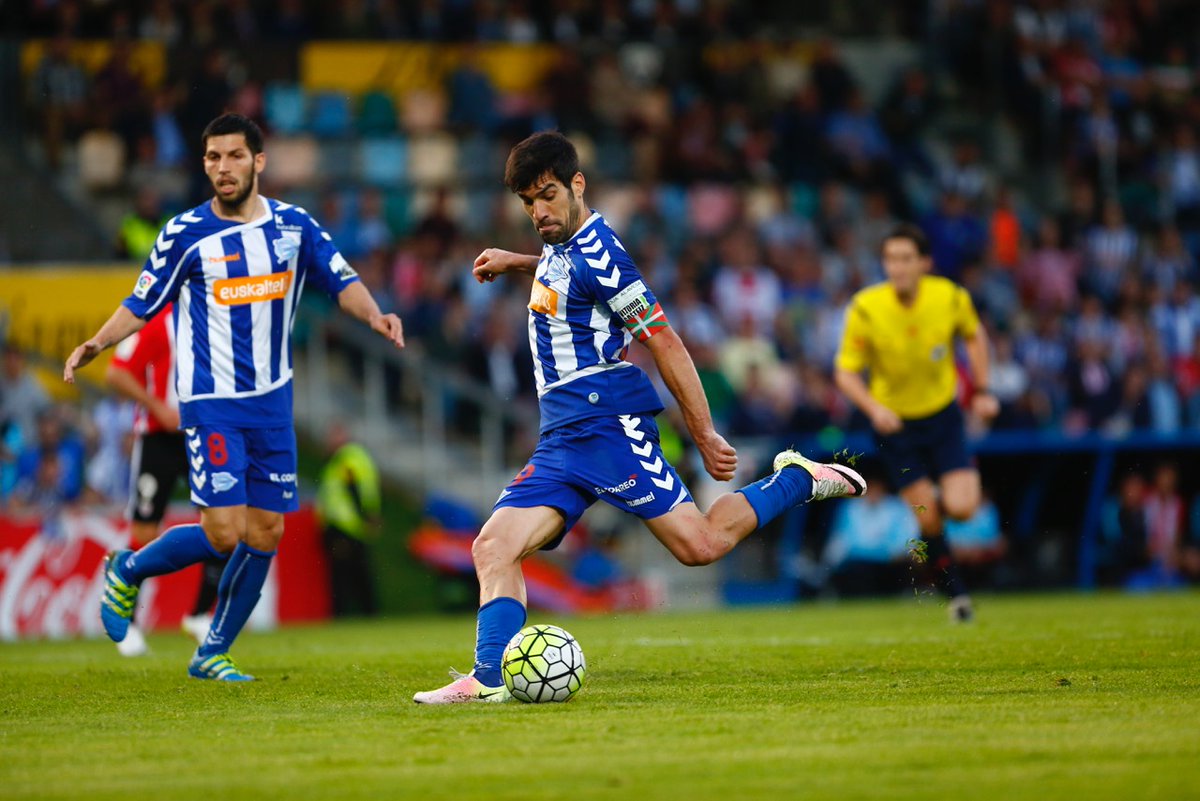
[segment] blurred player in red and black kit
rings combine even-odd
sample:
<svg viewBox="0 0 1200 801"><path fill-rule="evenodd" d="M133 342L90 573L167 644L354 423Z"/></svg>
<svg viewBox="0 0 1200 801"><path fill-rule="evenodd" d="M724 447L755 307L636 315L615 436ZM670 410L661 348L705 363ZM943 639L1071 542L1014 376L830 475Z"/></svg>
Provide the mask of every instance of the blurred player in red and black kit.
<svg viewBox="0 0 1200 801"><path fill-rule="evenodd" d="M186 481L188 468L184 433L179 430L180 419L175 384L175 342L170 322L172 309L169 305L141 330L118 344L106 375L107 384L117 393L137 403L139 407L135 426L138 437L133 453L132 482L128 511L134 548L140 548L156 538L168 504L178 483ZM209 611L216 597L225 560L213 558L203 562L202 581L191 613L183 618L183 630L200 642L206 637L210 621ZM145 638L135 625L131 625L128 636L117 644L118 651L126 656L137 656L146 652Z"/></svg>

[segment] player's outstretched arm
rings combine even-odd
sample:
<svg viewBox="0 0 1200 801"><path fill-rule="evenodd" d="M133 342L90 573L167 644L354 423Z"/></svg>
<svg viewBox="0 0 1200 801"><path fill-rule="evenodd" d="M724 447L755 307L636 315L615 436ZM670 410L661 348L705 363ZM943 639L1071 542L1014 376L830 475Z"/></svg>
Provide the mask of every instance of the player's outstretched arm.
<svg viewBox="0 0 1200 801"><path fill-rule="evenodd" d="M971 375L974 381L975 392L971 399L971 411L985 422L992 420L999 412L999 402L989 388L990 375L989 368L989 346L986 332L980 324L972 335L964 338L964 343Z"/></svg>
<svg viewBox="0 0 1200 801"><path fill-rule="evenodd" d="M510 272L517 272L532 275L536 273L539 257L516 253L496 248L488 248L481 252L474 262L473 274L477 281L481 283L494 281L498 275Z"/></svg>
<svg viewBox="0 0 1200 801"><path fill-rule="evenodd" d="M344 288L338 295L338 306L348 314L365 323L374 331L390 341L397 349L405 346L402 322L396 314L383 314L368 290L360 282L355 281Z"/></svg>
<svg viewBox="0 0 1200 801"><path fill-rule="evenodd" d="M689 432L702 456L706 471L717 481L728 481L734 477L737 466L737 452L714 428L708 403L693 362L677 333L669 327L664 327L645 341L662 378L679 405Z"/></svg>
<svg viewBox="0 0 1200 801"><path fill-rule="evenodd" d="M75 380L75 371L84 367L96 358L103 350L116 344L145 326L146 322L135 315L124 306L119 306L113 314L94 336L76 348L65 363L63 378L66 383L73 384Z"/></svg>

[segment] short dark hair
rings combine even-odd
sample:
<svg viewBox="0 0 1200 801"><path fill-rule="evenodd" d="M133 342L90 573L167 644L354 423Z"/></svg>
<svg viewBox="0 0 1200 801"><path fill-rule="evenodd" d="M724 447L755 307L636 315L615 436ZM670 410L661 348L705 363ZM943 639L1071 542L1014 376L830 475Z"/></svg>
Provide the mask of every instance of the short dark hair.
<svg viewBox="0 0 1200 801"><path fill-rule="evenodd" d="M207 141L211 137L234 134L243 134L249 150L256 155L263 152L264 144L264 137L261 128L252 120L242 115L235 113L225 113L212 120L206 127L202 134L202 148L207 149Z"/></svg>
<svg viewBox="0 0 1200 801"><path fill-rule="evenodd" d="M556 130L534 133L513 147L506 162L504 183L511 192L516 193L528 188L548 172L565 186L569 186L575 174L579 172L579 161L577 152L570 140Z"/></svg>
<svg viewBox="0 0 1200 801"><path fill-rule="evenodd" d="M912 242L916 247L920 256L927 257L931 255L928 238L919 226L909 223L903 223L891 230L881 243L881 248L887 241L895 239L906 239Z"/></svg>

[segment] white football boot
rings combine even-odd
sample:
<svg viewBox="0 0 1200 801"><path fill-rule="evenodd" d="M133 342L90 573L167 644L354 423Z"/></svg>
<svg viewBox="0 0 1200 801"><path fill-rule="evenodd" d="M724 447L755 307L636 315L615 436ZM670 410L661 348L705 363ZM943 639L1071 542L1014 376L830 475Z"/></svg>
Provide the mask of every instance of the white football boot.
<svg viewBox="0 0 1200 801"><path fill-rule="evenodd" d="M420 704L447 704L485 702L495 703L507 701L510 696L506 687L502 684L498 687L490 687L483 684L472 673L464 675L451 669L450 673L454 680L440 689L413 694L413 701Z"/></svg>
<svg viewBox="0 0 1200 801"><path fill-rule="evenodd" d="M864 495L867 490L865 479L853 469L842 464L816 462L793 450L786 450L776 455L773 464L773 470L777 472L789 466L800 467L810 474L813 480L812 494L808 500L815 501L844 497L856 497Z"/></svg>

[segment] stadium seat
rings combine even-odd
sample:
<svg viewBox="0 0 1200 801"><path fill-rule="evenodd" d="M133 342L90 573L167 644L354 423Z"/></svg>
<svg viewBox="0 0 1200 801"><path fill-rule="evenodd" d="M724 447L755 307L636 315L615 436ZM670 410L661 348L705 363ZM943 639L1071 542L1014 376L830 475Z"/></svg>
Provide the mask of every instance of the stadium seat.
<svg viewBox="0 0 1200 801"><path fill-rule="evenodd" d="M443 92L432 90L412 90L404 95L401 106L401 123L404 130L410 133L430 133L443 130L446 126L447 110L447 101Z"/></svg>
<svg viewBox="0 0 1200 801"><path fill-rule="evenodd" d="M596 145L594 157L596 164L603 165L601 174L606 180L617 181L629 180L631 176L630 160L631 154L629 143L616 137L609 136L601 139Z"/></svg>
<svg viewBox="0 0 1200 801"><path fill-rule="evenodd" d="M435 134L413 138L409 148L409 174L412 181L419 184L444 184L457 180L459 161L457 144L454 138L446 134Z"/></svg>
<svg viewBox="0 0 1200 801"><path fill-rule="evenodd" d="M377 186L394 186L406 180L408 173L408 149L406 140L397 136L382 138L368 138L361 141L358 146L358 174L364 182Z"/></svg>
<svg viewBox="0 0 1200 801"><path fill-rule="evenodd" d="M352 128L352 116L349 97L342 92L324 92L316 94L312 99L309 130L320 138L335 138L348 135Z"/></svg>
<svg viewBox="0 0 1200 801"><path fill-rule="evenodd" d="M302 87L295 84L272 83L266 87L264 95L264 111L266 124L272 132L279 134L297 134L304 129L307 112L307 98Z"/></svg>
<svg viewBox="0 0 1200 801"><path fill-rule="evenodd" d="M78 149L79 178L84 187L91 191L109 190L118 187L123 181L125 174L125 152L123 143L119 136L110 130L89 130L80 137Z"/></svg>
<svg viewBox="0 0 1200 801"><path fill-rule="evenodd" d="M316 174L319 157L318 146L311 136L278 136L269 138L266 144L266 149L271 158L270 177L273 182L283 187L305 186L312 182Z"/></svg>
<svg viewBox="0 0 1200 801"><path fill-rule="evenodd" d="M571 131L567 135L577 150L580 168L585 174L594 173L597 161L597 151L595 143L589 135L582 131Z"/></svg>
<svg viewBox="0 0 1200 801"><path fill-rule="evenodd" d="M406 189L397 188L388 191L385 197L384 215L388 227L396 237L405 236L412 228L411 206L412 202L411 193Z"/></svg>
<svg viewBox="0 0 1200 801"><path fill-rule="evenodd" d="M598 209L602 209L605 218L615 230L620 231L627 227L636 207L637 201L637 191L635 187L625 184L610 184L606 183L598 195L598 199L595 204Z"/></svg>
<svg viewBox="0 0 1200 801"><path fill-rule="evenodd" d="M470 235L485 236L489 234L494 223L493 210L497 202L511 203L512 199L506 195L498 195L492 187L476 187L466 189L463 198L463 205L465 212L460 221L463 227L464 232Z"/></svg>
<svg viewBox="0 0 1200 801"><path fill-rule="evenodd" d="M354 178L357 164L357 143L348 139L328 139L320 142L320 168L322 180L328 182L347 182Z"/></svg>
<svg viewBox="0 0 1200 801"><path fill-rule="evenodd" d="M493 187L499 187L503 172L503 166L506 154L500 151L492 140L480 134L476 134L462 140L459 147L460 169L463 178L470 182L489 184Z"/></svg>
<svg viewBox="0 0 1200 801"><path fill-rule="evenodd" d="M386 136L395 133L397 129L397 114L395 104L391 96L381 90L371 90L362 95L359 104L356 125L359 134L365 136Z"/></svg>

